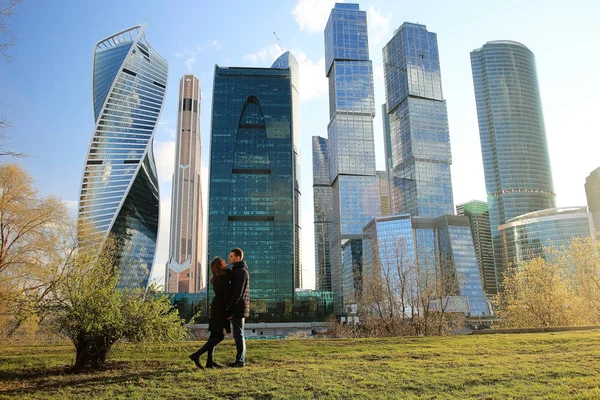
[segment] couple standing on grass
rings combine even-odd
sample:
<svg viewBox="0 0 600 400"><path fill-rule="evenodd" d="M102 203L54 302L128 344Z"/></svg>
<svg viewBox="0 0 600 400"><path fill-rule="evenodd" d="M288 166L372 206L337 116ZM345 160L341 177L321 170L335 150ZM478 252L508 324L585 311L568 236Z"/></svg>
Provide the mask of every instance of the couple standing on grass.
<svg viewBox="0 0 600 400"><path fill-rule="evenodd" d="M211 313L209 326L210 336L206 343L197 351L189 356L199 369L203 369L199 357L206 352L208 356L205 368L221 368L222 366L214 361L214 349L224 338L224 331L230 334L233 325L233 337L235 341L237 354L235 361L227 366L232 367L244 367L246 350L244 334L244 326L245 318L249 316L249 276L247 266L243 258L243 252L239 247L230 251L229 260L232 265L231 271L227 267L227 263L219 257L215 257L210 266L211 270L211 282L215 296L211 303Z"/></svg>

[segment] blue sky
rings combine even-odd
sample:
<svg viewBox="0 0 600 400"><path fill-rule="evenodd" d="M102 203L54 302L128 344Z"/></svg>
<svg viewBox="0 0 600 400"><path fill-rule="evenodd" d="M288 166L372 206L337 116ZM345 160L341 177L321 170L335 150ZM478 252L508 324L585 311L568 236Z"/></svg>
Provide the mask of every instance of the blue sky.
<svg viewBox="0 0 600 400"><path fill-rule="evenodd" d="M227 2L135 0L75 1L23 0L9 26L17 36L12 63L0 63L0 114L12 121L7 148L32 156L18 161L33 177L41 194L59 196L75 212L84 161L94 126L92 106L92 56L95 43L105 37L137 24L147 22L146 36L150 43L169 63L168 93L155 138L155 152L161 187L161 225L154 277L161 280L168 253L168 223L177 113L177 85L182 74L193 72L200 78L202 87L201 127L202 131L203 193L206 198L212 88L214 66L269 66L285 50L293 51L300 64L300 113L304 287L314 286L311 135L326 136L328 119L327 83L324 68L323 29L334 0L234 1ZM381 49L404 21L426 24L429 31L438 33L444 97L447 102L453 159L452 174L455 203L486 198L469 53L490 40L516 40L527 46L535 53L558 206L586 205L584 183L587 175L600 165L598 114L600 106L600 35L597 30L600 2L580 0L575 2L534 0L528 1L418 1L373 0L358 2L368 14L370 52L374 67L375 96L378 112L384 100ZM381 115L376 115L374 122L378 169L384 169Z"/></svg>

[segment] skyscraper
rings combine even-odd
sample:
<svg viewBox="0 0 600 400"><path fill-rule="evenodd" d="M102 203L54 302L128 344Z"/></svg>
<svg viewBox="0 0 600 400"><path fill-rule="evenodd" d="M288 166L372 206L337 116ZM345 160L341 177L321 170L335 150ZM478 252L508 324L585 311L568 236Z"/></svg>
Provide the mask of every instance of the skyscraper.
<svg viewBox="0 0 600 400"><path fill-rule="evenodd" d="M312 136L313 174L314 221L315 249L315 286L318 291L332 291L331 274L330 239L330 232L332 228L332 192L329 182L329 165L327 149L327 139L317 136Z"/></svg>
<svg viewBox="0 0 600 400"><path fill-rule="evenodd" d="M178 123L175 154L175 162L172 187L170 241L169 259L167 263L166 278L166 290L171 293L197 292L204 287L202 268L203 252L202 254L203 214L201 183L201 150L200 117L201 92L199 79L193 75L185 75L180 79L179 94Z"/></svg>
<svg viewBox="0 0 600 400"><path fill-rule="evenodd" d="M440 66L436 33L426 31L426 26L406 22L395 32L393 37L383 49L383 55L386 103L389 123L384 119L385 132L389 132L389 139L385 138L386 148L391 148L391 183L393 196L392 214L401 213L432 218L454 213L452 186L450 170L451 154L446 104L442 94Z"/></svg>
<svg viewBox="0 0 600 400"><path fill-rule="evenodd" d="M336 296L336 312L343 312L342 241L350 239L361 239L363 226L381 213L378 178L375 173L375 161L373 127L372 121L375 113L372 64L369 58L366 12L360 10L358 4L343 4L337 3L331 12L325 30L325 59L326 75L329 80L329 101L330 121L328 127L328 148L330 184L332 188L332 229L330 233L331 255L331 270L332 288Z"/></svg>
<svg viewBox="0 0 600 400"><path fill-rule="evenodd" d="M294 89L296 61L290 53L277 61L274 68L215 67L213 98L210 163L208 231L208 261L217 256L226 258L232 248L239 247L244 250L251 281L251 318L266 321L290 320L295 288L299 287L299 261L297 207L299 194L296 190L297 166L294 143L297 133Z"/></svg>
<svg viewBox="0 0 600 400"><path fill-rule="evenodd" d="M159 200L158 180L152 149L153 137L163 105L167 81L167 62L150 45L144 35L144 25L132 27L102 40L95 45L93 65L93 95L95 126L83 173L79 203L78 228L85 248L97 254L103 247L108 236L112 234L117 246L117 260L120 273L119 287L132 288L146 285L154 260L158 228Z"/></svg>
<svg viewBox="0 0 600 400"><path fill-rule="evenodd" d="M590 175L586 178L585 187L586 194L589 211L593 215L594 226L596 231L600 231L600 167L590 173Z"/></svg>
<svg viewBox="0 0 600 400"><path fill-rule="evenodd" d="M490 216L490 227L494 249L497 287L500 282L504 272L502 253L502 242L497 228L512 218L531 212L555 207L555 197L538 84L534 55L525 45L511 41L492 41L471 52L471 60L486 186Z"/></svg>
<svg viewBox="0 0 600 400"><path fill-rule="evenodd" d="M293 136L294 190L294 223L295 235L294 276L295 288L302 288L302 247L301 208L300 175L300 137L299 106L300 102L299 95L299 66L296 59L291 52L286 51L274 62L271 68L289 68L291 75L292 97L292 126L295 133Z"/></svg>
<svg viewBox="0 0 600 400"><path fill-rule="evenodd" d="M487 295L492 295L497 294L493 253L490 229L489 212L487 203L481 201L474 200L457 205L457 215L468 217L473 239L478 264L484 286L484 290Z"/></svg>

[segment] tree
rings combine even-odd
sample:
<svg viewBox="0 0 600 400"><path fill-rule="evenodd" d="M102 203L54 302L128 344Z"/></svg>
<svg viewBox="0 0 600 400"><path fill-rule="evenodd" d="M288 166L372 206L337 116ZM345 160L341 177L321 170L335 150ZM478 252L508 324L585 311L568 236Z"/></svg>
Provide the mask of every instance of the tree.
<svg viewBox="0 0 600 400"><path fill-rule="evenodd" d="M158 341L179 340L185 336L183 321L167 296L158 293L155 286L148 289L122 290L118 288L118 272L115 265L114 248L114 240L110 239L99 256L88 253L78 254L69 268L69 272L55 287L55 297L45 306L53 310L54 322L58 331L72 340L76 350L76 357L73 369L77 371L97 368L103 366L114 344L123 339L138 343Z"/></svg>
<svg viewBox="0 0 600 400"><path fill-rule="evenodd" d="M591 236L584 238L577 238L573 240L566 251L561 252L555 250L553 258L566 269L571 277L573 289L580 299L582 306L583 318L587 323L594 324L600 323L600 242Z"/></svg>
<svg viewBox="0 0 600 400"><path fill-rule="evenodd" d="M26 172L14 164L0 165L0 309L4 317L5 333L10 337L22 323L28 320L41 300L50 294L54 284L63 277L65 263L73 252L75 239L73 227L70 223L65 205L55 197L40 198L33 187L33 181Z"/></svg>
<svg viewBox="0 0 600 400"><path fill-rule="evenodd" d="M569 250L565 249L548 249L555 255L547 261L541 257L509 267L506 272L503 282L502 289L495 302L498 316L501 320L503 326L516 328L564 326L581 325L591 322L589 312L584 305L583 297L578 294L582 284L576 278L582 265L565 263L567 259L575 260L574 255L579 250L575 247Z"/></svg>
<svg viewBox="0 0 600 400"><path fill-rule="evenodd" d="M452 261L434 255L417 257L412 244L407 242L406 238L401 237L390 241L384 241L380 249L376 244L371 251L371 264L365 267L362 278L362 291L359 302L359 312L362 324L370 336L411 335L426 335L443 334L447 332L449 306L453 297L459 294L459 284L461 277L457 275Z"/></svg>
<svg viewBox="0 0 600 400"><path fill-rule="evenodd" d="M13 59L8 52L9 48L13 47L15 43L15 34L6 26L6 21L15 15L16 6L20 3L21 0L0 0L0 54L8 63ZM0 116L0 143L4 142L6 139L4 132L10 128L10 121L3 116ZM26 155L22 153L4 150L2 144L0 144L0 156L25 157Z"/></svg>

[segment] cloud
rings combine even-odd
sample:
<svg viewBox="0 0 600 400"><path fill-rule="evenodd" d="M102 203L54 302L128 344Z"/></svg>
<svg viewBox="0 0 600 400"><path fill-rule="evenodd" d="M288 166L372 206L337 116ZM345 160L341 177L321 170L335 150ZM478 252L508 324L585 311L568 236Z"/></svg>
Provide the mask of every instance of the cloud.
<svg viewBox="0 0 600 400"><path fill-rule="evenodd" d="M344 2L341 0L299 0L292 11L292 14L299 25L301 30L309 32L322 32L326 25L330 13L336 2Z"/></svg>
<svg viewBox="0 0 600 400"><path fill-rule="evenodd" d="M160 181L171 181L174 169L175 149L176 141L168 141L166 142L156 142L155 145L155 151L154 151L157 168L158 173Z"/></svg>
<svg viewBox="0 0 600 400"><path fill-rule="evenodd" d="M188 71L191 71L193 67L196 60L196 56L201 52L206 49L211 48L215 48L220 49L221 45L220 41L216 40L210 40L194 47L194 50L190 50L189 48L185 48L181 51L175 52L174 56L178 58L185 58L184 63Z"/></svg>
<svg viewBox="0 0 600 400"><path fill-rule="evenodd" d="M381 14L378 9L376 9L374 5L370 5L367 11L367 17L369 38L370 46L372 47L380 45L387 37L390 31L390 24L392 17L392 12L390 11L385 15Z"/></svg>
<svg viewBox="0 0 600 400"><path fill-rule="evenodd" d="M261 66L270 67L275 60L282 54L286 51L278 44L273 44L262 48L254 53L244 54L244 60L249 63L253 66Z"/></svg>
<svg viewBox="0 0 600 400"><path fill-rule="evenodd" d="M186 60L184 63L188 71L192 71L193 65L196 59L195 57L191 57L187 59Z"/></svg>
<svg viewBox="0 0 600 400"><path fill-rule="evenodd" d="M299 78L300 82L299 93L301 102L320 97L328 93L328 86L327 79L325 75L325 61L323 57L316 61L311 60L303 50L299 49L288 50L294 55L299 65ZM279 44L274 44L263 47L254 53L245 54L244 58L250 65L257 66L270 67L277 58L286 51Z"/></svg>
<svg viewBox="0 0 600 400"><path fill-rule="evenodd" d="M69 213L73 215L75 215L78 213L78 209L79 201L77 200L62 200L65 205L66 206Z"/></svg>
<svg viewBox="0 0 600 400"><path fill-rule="evenodd" d="M304 53L299 53L298 59L300 71L299 93L301 102L303 102L329 94L328 93L328 82L325 73L325 60L323 56L315 62L307 58Z"/></svg>
<svg viewBox="0 0 600 400"><path fill-rule="evenodd" d="M197 51L199 52L205 49L210 48L215 48L220 49L221 47L221 42L217 40L210 40L212 41L207 41L204 43L198 46L197 47Z"/></svg>
<svg viewBox="0 0 600 400"><path fill-rule="evenodd" d="M373 65L373 74L375 79L378 80L383 80L384 76L384 71L382 63L377 65Z"/></svg>

